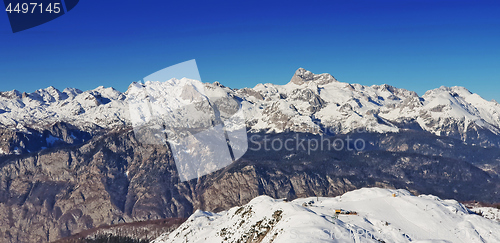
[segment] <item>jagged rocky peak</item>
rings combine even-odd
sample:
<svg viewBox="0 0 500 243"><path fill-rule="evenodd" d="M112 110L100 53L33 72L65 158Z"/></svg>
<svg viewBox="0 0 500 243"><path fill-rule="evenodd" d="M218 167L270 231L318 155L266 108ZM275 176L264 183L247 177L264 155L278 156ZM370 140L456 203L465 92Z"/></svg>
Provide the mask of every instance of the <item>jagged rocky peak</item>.
<svg viewBox="0 0 500 243"><path fill-rule="evenodd" d="M73 98L82 93L83 93L83 91L75 88L65 88L63 91L63 93L67 94L69 97Z"/></svg>
<svg viewBox="0 0 500 243"><path fill-rule="evenodd" d="M0 92L0 97L6 98L9 99L20 99L21 97L21 93L17 90L13 89L15 90L3 92Z"/></svg>
<svg viewBox="0 0 500 243"><path fill-rule="evenodd" d="M197 90L195 86L191 85L186 85L182 87L182 91L180 95L180 98L187 101L194 102L200 102L202 99L202 93L201 93Z"/></svg>
<svg viewBox="0 0 500 243"><path fill-rule="evenodd" d="M49 102L54 102L54 101L67 99L69 97L74 97L84 92L80 90L73 88L65 88L62 92L52 86L50 86L44 89L39 89L31 93L22 92L22 93L17 90L8 91L0 92L0 97L8 99L18 99L29 98L42 101Z"/></svg>
<svg viewBox="0 0 500 243"><path fill-rule="evenodd" d="M117 99L117 100L122 98L123 95L124 94L119 91L113 88L114 87L108 87L100 86L95 89L90 91L92 93L97 93L101 95L102 96L109 98Z"/></svg>
<svg viewBox="0 0 500 243"><path fill-rule="evenodd" d="M227 86L222 85L220 82L216 81L213 83L213 85L221 88L225 88Z"/></svg>
<svg viewBox="0 0 500 243"><path fill-rule="evenodd" d="M314 74L311 72L303 68L299 68L295 73L290 82L295 84L297 85L301 85L307 82L311 82L311 81L315 82L320 85L322 85L334 82L339 82L331 75L326 73L322 74Z"/></svg>
<svg viewBox="0 0 500 243"><path fill-rule="evenodd" d="M49 102L47 103L55 102L61 100L67 99L68 95L59 91L59 90L52 86L49 86L48 88L36 90L35 92L27 94L25 95L23 92L23 98L28 98L42 102Z"/></svg>
<svg viewBox="0 0 500 243"><path fill-rule="evenodd" d="M387 84L384 84L380 85L373 85L370 87L376 90L384 92L384 91L390 93L391 95L387 98L392 99L407 99L420 98L416 92L400 88L395 87Z"/></svg>
<svg viewBox="0 0 500 243"><path fill-rule="evenodd" d="M464 87L458 86L450 87L442 86L440 87L432 90L428 90L423 96L423 97L436 96L434 95L448 94L455 97L458 96L465 98L466 97L473 94L473 93Z"/></svg>

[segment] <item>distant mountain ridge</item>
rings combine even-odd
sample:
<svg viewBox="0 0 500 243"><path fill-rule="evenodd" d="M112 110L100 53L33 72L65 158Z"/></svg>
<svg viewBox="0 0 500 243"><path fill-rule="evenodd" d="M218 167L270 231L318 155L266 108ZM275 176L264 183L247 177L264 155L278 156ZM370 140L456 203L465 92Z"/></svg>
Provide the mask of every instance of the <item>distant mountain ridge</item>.
<svg viewBox="0 0 500 243"><path fill-rule="evenodd" d="M241 99L248 127L251 132L305 132L345 134L360 128L379 133L396 132L408 129L426 131L436 135L453 137L469 143L487 147L500 145L500 104L493 101L488 101L462 87L443 87L428 91L420 98L415 92L386 85L367 86L339 82L329 74L314 74L300 67L287 85L259 84L253 88L231 89L217 83L205 84L205 89ZM57 123L69 124L83 132L92 132L97 128L110 129L131 125L127 99L129 91L122 93L112 88L101 87L87 91L69 88L61 91L51 87L30 93L21 93L17 91L0 92L0 127L22 132L26 132L30 129L41 131ZM19 144L9 146L0 144L0 154L14 154L16 146L18 153L28 152ZM164 81L154 82L157 89L173 89L172 84ZM169 99L165 99L160 106L169 107ZM175 85L183 85L182 79Z"/></svg>

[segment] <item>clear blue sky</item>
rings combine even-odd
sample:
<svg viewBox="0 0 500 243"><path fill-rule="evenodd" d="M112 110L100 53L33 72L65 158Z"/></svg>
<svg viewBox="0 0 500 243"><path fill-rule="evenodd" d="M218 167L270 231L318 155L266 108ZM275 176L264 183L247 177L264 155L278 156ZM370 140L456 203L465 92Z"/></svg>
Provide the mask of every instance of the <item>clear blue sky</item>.
<svg viewBox="0 0 500 243"><path fill-rule="evenodd" d="M101 85L125 91L129 84L165 67L191 59L196 59L203 82L217 81L234 88L251 87L260 82L287 83L297 68L302 67L317 73L330 73L340 81L368 85L384 83L416 91L421 95L427 90L442 86L464 86L487 99L500 99L500 1L377 0L311 1L157 1L143 0L139 1L117 0L95 1L82 0L74 9L58 19L32 29L12 34L6 13L0 14L0 90L17 90L29 92L52 85L60 89L71 87L87 90Z"/></svg>

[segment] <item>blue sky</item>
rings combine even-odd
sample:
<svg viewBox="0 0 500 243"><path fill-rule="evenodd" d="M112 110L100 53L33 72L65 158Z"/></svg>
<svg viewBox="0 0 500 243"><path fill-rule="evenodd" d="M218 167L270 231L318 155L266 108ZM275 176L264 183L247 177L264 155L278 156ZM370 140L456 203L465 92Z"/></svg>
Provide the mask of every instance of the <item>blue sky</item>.
<svg viewBox="0 0 500 243"><path fill-rule="evenodd" d="M340 81L368 85L384 83L416 91L420 96L427 90L443 86L463 86L487 99L500 99L500 1L379 0L311 1L144 1L115 0L105 1L82 1L74 9L63 16L41 26L13 34L10 29L6 12L0 15L0 90L17 90L29 92L52 85L60 89L71 87L87 90L101 85L125 91L129 84L163 68L191 59L196 59L203 82L218 81L227 86L235 88L252 87L261 82L287 83L297 68L302 67L317 73L330 73Z"/></svg>

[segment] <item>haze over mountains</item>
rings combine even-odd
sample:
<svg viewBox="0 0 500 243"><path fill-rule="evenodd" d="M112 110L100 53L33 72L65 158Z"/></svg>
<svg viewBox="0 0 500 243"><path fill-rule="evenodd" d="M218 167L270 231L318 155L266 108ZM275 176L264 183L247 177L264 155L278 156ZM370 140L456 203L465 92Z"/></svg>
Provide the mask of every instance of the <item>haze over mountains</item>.
<svg viewBox="0 0 500 243"><path fill-rule="evenodd" d="M195 180L181 182L170 150L167 146L142 144L134 135L128 107L129 91L122 93L110 88L101 87L85 92L70 88L60 91L52 87L27 94L14 91L0 92L0 216L8 220L0 221L0 238L13 242L50 241L100 225L172 217L188 217L197 209L217 212L241 205L260 195L266 195L276 198L293 198L313 196L333 197L358 188L369 187L402 188L417 194L423 193L464 201L500 202L500 105L494 101L487 101L461 87L443 87L426 92L421 98L414 92L385 85L364 86L339 82L329 74L315 74L299 68L287 85L260 84L253 88L233 89L217 83L205 84L206 92L240 102L245 115L249 138L255 135L246 154L238 161L223 169ZM286 150L266 151L256 148L265 138L284 140L298 136L304 139L361 139L367 143L362 151L302 150ZM182 84L188 81L182 79L169 82L160 79L147 82L152 92L173 89L172 83ZM169 96L151 101L156 105L169 110L171 103L180 102ZM181 99L189 100L193 96L188 95ZM217 104L222 108L230 104Z"/></svg>

